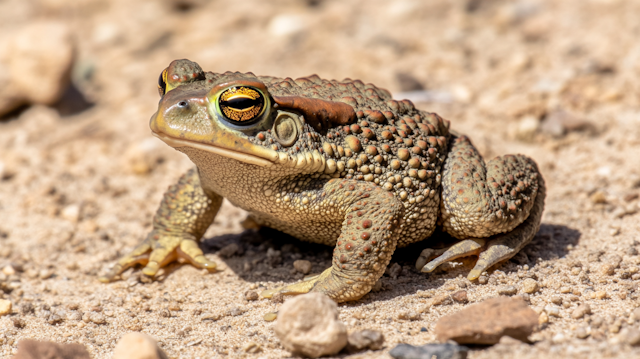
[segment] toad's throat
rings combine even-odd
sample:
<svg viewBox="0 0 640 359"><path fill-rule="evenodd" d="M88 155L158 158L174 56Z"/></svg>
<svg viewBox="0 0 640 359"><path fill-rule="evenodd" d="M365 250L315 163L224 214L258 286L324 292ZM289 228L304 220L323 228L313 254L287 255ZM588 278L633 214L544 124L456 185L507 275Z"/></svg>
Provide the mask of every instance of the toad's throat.
<svg viewBox="0 0 640 359"><path fill-rule="evenodd" d="M152 134L160 139L173 148L188 147L212 153L228 158L234 159L246 163L266 167L272 166L275 163L269 159L246 153L236 151L208 144L204 144L183 139L179 139L162 134L152 132Z"/></svg>

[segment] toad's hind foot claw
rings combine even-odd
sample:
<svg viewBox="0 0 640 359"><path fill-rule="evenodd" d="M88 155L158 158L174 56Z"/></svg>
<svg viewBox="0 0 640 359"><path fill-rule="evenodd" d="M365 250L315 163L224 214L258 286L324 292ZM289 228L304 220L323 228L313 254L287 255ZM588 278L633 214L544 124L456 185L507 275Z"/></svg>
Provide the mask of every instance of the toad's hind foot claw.
<svg viewBox="0 0 640 359"><path fill-rule="evenodd" d="M295 283L291 284L281 287L273 289L266 290L261 293L261 296L265 298L272 298L274 294L280 293L286 295L294 295L305 294L311 291L318 282L329 276L331 272L331 267L322 273L318 275L307 276L300 282Z"/></svg>
<svg viewBox="0 0 640 359"><path fill-rule="evenodd" d="M434 270L440 265L446 262L462 257L474 255L478 255L485 243L485 240L481 239L469 239L456 243L439 256L425 264L420 271L428 273Z"/></svg>

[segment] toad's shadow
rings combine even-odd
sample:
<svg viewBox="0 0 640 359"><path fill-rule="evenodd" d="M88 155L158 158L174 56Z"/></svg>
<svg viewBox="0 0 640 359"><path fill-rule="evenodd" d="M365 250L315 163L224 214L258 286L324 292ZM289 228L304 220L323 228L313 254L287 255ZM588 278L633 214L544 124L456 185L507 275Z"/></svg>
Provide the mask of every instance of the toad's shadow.
<svg viewBox="0 0 640 359"><path fill-rule="evenodd" d="M312 273L318 273L331 266L333 247L301 241L284 233L268 228L262 228L258 230L248 230L238 234L230 234L203 239L201 246L205 253L216 253L229 269L233 271L243 280L251 282L274 282L268 287L273 288L283 283L292 283L303 278L304 274L295 272L293 264L295 260L302 259L310 261L312 265ZM415 263L421 251L426 248L446 247L457 240L437 230L430 239L397 249L392 257L391 264L398 263L402 269L400 274L394 278L390 277L388 271L381 279L381 290L366 295L360 302L387 300L397 296L415 293L420 290L440 287L446 279L451 279L461 275L465 278L475 262L475 257L456 260L463 265L444 265L432 273L422 273L415 269ZM507 273L517 271L519 266L527 265L533 267L539 259L550 260L566 256L569 251L569 245L576 246L581 236L579 231L562 225L542 224L539 231L531 242L513 258L488 270L491 272L498 269Z"/></svg>

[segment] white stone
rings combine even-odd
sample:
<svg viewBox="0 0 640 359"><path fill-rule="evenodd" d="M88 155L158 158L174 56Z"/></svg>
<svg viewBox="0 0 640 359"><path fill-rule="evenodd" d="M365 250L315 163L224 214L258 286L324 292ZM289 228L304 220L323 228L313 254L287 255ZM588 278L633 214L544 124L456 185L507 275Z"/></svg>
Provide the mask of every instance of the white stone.
<svg viewBox="0 0 640 359"><path fill-rule="evenodd" d="M0 316L6 315L11 313L12 308L12 304L11 301L2 299L0 299Z"/></svg>
<svg viewBox="0 0 640 359"><path fill-rule="evenodd" d="M314 358L326 355L332 355L338 353L347 343L347 331L345 325L339 321L337 304L325 295L321 293L310 293L287 300L280 309L274 331L284 347L295 355L299 355Z"/></svg>
<svg viewBox="0 0 640 359"><path fill-rule="evenodd" d="M65 219L75 223L79 220L80 214L80 208L77 204L73 204L65 207L61 212L61 216Z"/></svg>
<svg viewBox="0 0 640 359"><path fill-rule="evenodd" d="M302 31L306 26L306 21L302 16L294 14L282 14L274 17L270 22L268 26L268 30L271 35L276 36L285 36L293 34Z"/></svg>
<svg viewBox="0 0 640 359"><path fill-rule="evenodd" d="M113 359L168 359L167 355L157 346L157 341L152 337L146 334L137 332L132 332L123 336L118 342L114 351Z"/></svg>
<svg viewBox="0 0 640 359"><path fill-rule="evenodd" d="M0 114L6 113L25 103L50 105L59 100L70 83L70 73L74 58L75 48L71 30L68 25L63 22L53 21L37 21L15 30L10 37L0 40L4 45L0 46L0 64L4 70L0 78L5 85L0 90Z"/></svg>

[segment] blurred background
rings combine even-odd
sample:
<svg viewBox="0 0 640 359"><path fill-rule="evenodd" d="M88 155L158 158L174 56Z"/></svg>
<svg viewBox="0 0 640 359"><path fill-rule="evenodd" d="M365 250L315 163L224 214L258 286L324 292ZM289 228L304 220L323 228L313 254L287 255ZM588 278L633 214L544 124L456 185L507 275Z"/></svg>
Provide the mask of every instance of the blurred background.
<svg viewBox="0 0 640 359"><path fill-rule="evenodd" d="M57 150L79 158L93 152L85 147L106 145L120 154L133 143L149 137L146 121L155 110L157 76L172 59L187 58L197 62L207 71L238 71L293 78L315 73L324 78L357 78L388 89L454 121L457 129L472 131L479 127L512 139L534 142L541 134L559 138L573 131L597 131L608 125L594 116L602 107L637 108L640 96L640 22L638 1L608 0L568 1L520 0L408 1L332 1L328 0L270 1L158 0L154 1L98 0L3 0L0 4L0 57L2 86L0 96L2 166L9 177L24 157L35 160L22 145L56 142ZM82 142L89 136L97 137L78 151L71 142L72 138ZM481 148L485 145L482 137L476 140ZM118 158L109 154L110 162Z"/></svg>
<svg viewBox="0 0 640 359"><path fill-rule="evenodd" d="M315 74L330 79L355 78L390 90L396 98L410 98L420 109L435 112L452 121L452 129L468 134L485 157L517 152L528 154L538 162L550 186L544 223L561 223L584 233L580 241L598 243L596 230L616 236L624 216L637 212L640 160L635 158L640 146L640 0L401 0L389 1L367 0L244 0L0 0L0 219L0 259L34 274L34 278L84 278L87 294L102 289L94 277L107 265L138 243L145 235L164 189L191 165L188 159L151 136L147 122L158 106L157 79L162 70L174 59L185 58L198 62L206 72L238 71L292 78ZM241 231L238 219L243 213L226 204L211 230L217 234ZM57 293L74 293L61 282Z"/></svg>

